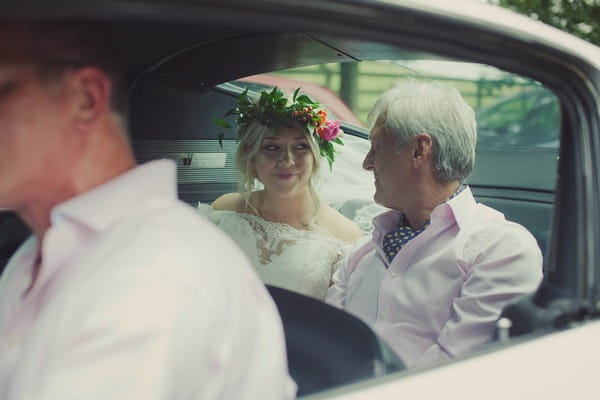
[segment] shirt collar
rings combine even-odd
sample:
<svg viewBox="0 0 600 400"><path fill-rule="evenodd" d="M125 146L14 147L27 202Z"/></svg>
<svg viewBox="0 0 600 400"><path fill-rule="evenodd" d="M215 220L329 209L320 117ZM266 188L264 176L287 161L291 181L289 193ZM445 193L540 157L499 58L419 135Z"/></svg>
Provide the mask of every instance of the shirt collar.
<svg viewBox="0 0 600 400"><path fill-rule="evenodd" d="M473 209L476 205L476 202L468 185L463 191L450 200L440 206L446 205L448 209L452 212L453 217L460 229L464 229L470 222L474 216ZM432 214L432 219L436 210L441 207L438 206Z"/></svg>
<svg viewBox="0 0 600 400"><path fill-rule="evenodd" d="M445 220L451 220L456 222L460 229L464 228L469 222L473 215L472 210L476 203L469 186L465 185L464 189L443 203L437 206L433 211L430 217L431 225L436 225ZM374 231L374 236L378 237L398 227L402 221L403 215L399 210L390 210L378 215L373 219Z"/></svg>
<svg viewBox="0 0 600 400"><path fill-rule="evenodd" d="M83 224L96 231L100 231L111 225L114 221L144 200L151 196L177 198L176 165L172 160L156 160L136 167L116 177L103 184L64 202L53 208L51 212L51 224L56 224L65 219L71 219Z"/></svg>
<svg viewBox="0 0 600 400"><path fill-rule="evenodd" d="M373 222L374 227L376 230L380 230L384 232L387 232L394 229L399 226L403 218L403 213L397 210L392 209L374 217Z"/></svg>

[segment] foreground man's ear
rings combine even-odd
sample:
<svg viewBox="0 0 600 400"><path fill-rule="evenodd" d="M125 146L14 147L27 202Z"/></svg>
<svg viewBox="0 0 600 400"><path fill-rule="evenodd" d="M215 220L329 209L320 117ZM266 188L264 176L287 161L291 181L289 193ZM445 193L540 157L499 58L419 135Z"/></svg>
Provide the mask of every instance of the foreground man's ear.
<svg viewBox="0 0 600 400"><path fill-rule="evenodd" d="M68 74L66 78L66 84L70 109L72 116L72 121L78 130L88 130L99 122L102 116L106 115L110 110L110 101L112 86L110 81L106 74L99 69L94 67L85 67L76 70Z"/></svg>

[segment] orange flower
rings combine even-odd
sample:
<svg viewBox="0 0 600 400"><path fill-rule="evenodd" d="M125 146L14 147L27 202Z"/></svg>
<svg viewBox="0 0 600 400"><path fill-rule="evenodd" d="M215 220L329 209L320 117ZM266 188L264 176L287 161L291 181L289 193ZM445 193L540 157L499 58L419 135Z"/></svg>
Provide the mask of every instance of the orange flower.
<svg viewBox="0 0 600 400"><path fill-rule="evenodd" d="M318 111L318 115L320 119L319 123L324 124L326 122L327 116L327 112L323 110L319 110L321 111Z"/></svg>

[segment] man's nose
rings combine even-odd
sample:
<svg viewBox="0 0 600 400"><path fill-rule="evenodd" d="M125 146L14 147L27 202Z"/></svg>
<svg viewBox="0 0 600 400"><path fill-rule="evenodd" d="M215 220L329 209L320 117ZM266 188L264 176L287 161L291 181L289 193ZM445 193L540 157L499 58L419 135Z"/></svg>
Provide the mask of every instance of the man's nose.
<svg viewBox="0 0 600 400"><path fill-rule="evenodd" d="M370 171L374 170L373 169L373 163L371 153L371 151L369 151L365 157L362 164L363 169Z"/></svg>

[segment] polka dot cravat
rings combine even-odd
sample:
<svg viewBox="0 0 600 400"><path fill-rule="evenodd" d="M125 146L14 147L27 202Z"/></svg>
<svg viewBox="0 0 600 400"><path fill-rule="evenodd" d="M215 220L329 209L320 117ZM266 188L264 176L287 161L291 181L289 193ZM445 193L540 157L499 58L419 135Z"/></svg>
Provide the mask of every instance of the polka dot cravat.
<svg viewBox="0 0 600 400"><path fill-rule="evenodd" d="M430 222L429 220L421 227L417 229L413 229L408 223L408 222L403 214L400 227L391 231L384 236L383 243L383 248L390 262L392 260L402 247L412 239L422 232L429 226Z"/></svg>
<svg viewBox="0 0 600 400"><path fill-rule="evenodd" d="M392 260L404 245L424 231L430 224L430 220L427 220L424 225L417 229L413 229L410 225L405 215L402 215L399 227L389 232L384 236L383 243L383 249L389 260L391 263ZM463 191L467 186L461 184L455 193L445 201L449 201Z"/></svg>

